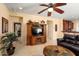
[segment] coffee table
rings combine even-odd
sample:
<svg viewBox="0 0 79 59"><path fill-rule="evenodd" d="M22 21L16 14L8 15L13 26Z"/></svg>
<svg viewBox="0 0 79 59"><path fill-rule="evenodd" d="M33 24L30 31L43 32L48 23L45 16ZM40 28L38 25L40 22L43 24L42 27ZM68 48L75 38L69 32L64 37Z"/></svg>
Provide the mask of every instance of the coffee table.
<svg viewBox="0 0 79 59"><path fill-rule="evenodd" d="M43 54L46 56L75 56L75 54L73 52L66 48L60 46L54 45L49 45L45 47L43 51Z"/></svg>

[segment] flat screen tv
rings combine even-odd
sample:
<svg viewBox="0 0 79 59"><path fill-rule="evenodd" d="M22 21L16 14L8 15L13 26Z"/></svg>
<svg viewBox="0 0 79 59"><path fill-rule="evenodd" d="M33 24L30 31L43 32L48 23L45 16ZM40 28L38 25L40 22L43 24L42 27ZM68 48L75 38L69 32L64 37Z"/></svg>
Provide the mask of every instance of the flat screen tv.
<svg viewBox="0 0 79 59"><path fill-rule="evenodd" d="M43 29L41 27L37 26L33 26L32 29L32 35L37 36L44 34L43 33Z"/></svg>

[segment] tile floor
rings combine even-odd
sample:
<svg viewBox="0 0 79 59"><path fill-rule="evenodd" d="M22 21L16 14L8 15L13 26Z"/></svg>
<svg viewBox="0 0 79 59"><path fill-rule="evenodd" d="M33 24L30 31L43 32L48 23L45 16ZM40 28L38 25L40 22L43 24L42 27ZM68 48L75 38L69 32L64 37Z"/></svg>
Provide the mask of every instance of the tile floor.
<svg viewBox="0 0 79 59"><path fill-rule="evenodd" d="M31 46L27 46L20 44L22 43L17 43L16 46L17 46L14 54L12 55L15 56L44 56L43 53L43 48L48 45L52 45L54 44L50 42L46 42L48 43L42 44Z"/></svg>

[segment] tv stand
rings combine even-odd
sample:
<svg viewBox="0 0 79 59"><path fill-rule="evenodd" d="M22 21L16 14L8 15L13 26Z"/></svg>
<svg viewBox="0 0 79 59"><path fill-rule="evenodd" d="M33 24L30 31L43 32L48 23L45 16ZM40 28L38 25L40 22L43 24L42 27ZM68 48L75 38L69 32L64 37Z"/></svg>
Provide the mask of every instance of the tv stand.
<svg viewBox="0 0 79 59"><path fill-rule="evenodd" d="M32 30L33 24L34 26L35 22L30 22L28 23L27 24L27 42L26 40L27 44L27 45L31 45L42 44L46 42L46 24L39 24L42 28L43 33L40 35L36 35L38 36L33 35Z"/></svg>

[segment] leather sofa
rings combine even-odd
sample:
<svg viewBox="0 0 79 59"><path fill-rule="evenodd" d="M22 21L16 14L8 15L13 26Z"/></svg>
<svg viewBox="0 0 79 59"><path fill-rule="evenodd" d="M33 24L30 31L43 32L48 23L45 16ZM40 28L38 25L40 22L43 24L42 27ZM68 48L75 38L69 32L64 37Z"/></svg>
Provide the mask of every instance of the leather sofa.
<svg viewBox="0 0 79 59"><path fill-rule="evenodd" d="M57 44L64 47L69 49L70 50L77 56L79 56L79 35L74 35L64 34L64 37L62 38L58 38L57 40Z"/></svg>

